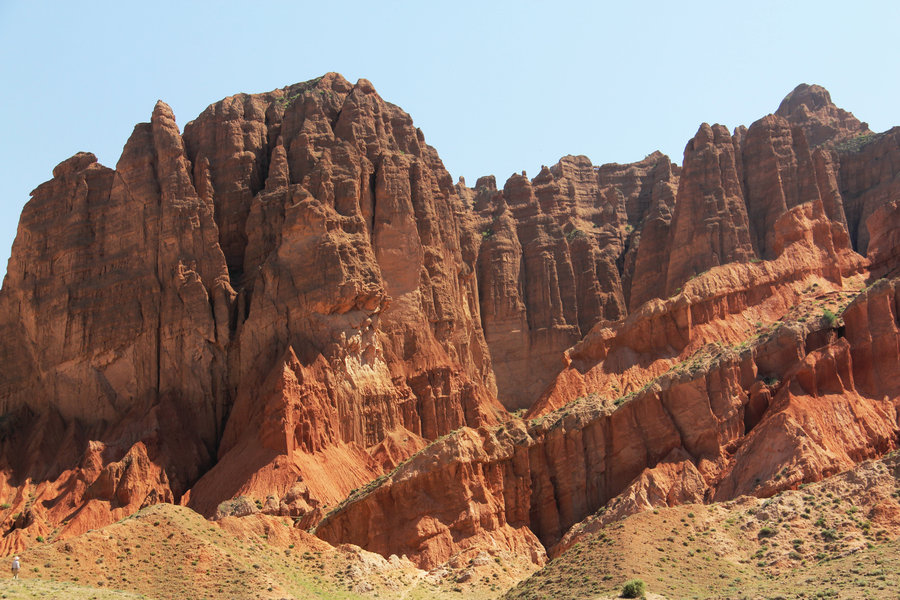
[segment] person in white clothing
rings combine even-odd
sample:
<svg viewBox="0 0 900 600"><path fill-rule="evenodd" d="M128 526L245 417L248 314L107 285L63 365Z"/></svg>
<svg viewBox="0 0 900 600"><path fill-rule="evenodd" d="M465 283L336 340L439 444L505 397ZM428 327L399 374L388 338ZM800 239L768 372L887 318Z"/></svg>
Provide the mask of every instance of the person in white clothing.
<svg viewBox="0 0 900 600"><path fill-rule="evenodd" d="M12 574L14 579L18 579L18 575L20 568L20 561L19 556L14 556L11 566Z"/></svg>

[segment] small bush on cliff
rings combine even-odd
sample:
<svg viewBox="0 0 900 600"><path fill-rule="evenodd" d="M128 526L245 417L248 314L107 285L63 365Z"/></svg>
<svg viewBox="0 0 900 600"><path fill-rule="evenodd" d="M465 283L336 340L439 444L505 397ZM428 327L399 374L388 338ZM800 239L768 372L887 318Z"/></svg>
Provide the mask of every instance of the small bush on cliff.
<svg viewBox="0 0 900 600"><path fill-rule="evenodd" d="M828 325L833 328L837 322L838 318L836 314L830 310L826 308L823 312L823 317Z"/></svg>
<svg viewBox="0 0 900 600"><path fill-rule="evenodd" d="M640 579L634 579L626 582L623 587L622 594L623 598L645 598L645 583Z"/></svg>
<svg viewBox="0 0 900 600"><path fill-rule="evenodd" d="M864 134L846 139L834 145L835 149L841 152L858 152L865 146L877 138L877 134Z"/></svg>

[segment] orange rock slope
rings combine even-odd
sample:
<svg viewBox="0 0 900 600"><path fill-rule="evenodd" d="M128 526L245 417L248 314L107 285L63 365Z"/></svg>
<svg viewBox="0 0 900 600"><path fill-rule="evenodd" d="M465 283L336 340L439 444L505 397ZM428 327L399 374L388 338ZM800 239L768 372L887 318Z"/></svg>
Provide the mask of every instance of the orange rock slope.
<svg viewBox="0 0 900 600"><path fill-rule="evenodd" d="M436 153L402 110L382 100L369 83L331 75L264 94L232 96L210 106L180 134L168 106L158 102L150 123L137 125L114 171L84 152L60 164L25 207L0 297L0 517L5 552L20 549L37 539L76 535L157 502L177 502L215 518L263 512L288 516L333 544L351 542L386 555L403 554L425 567L481 552L516 552L538 564L565 548L568 529L599 510L607 521L654 506L773 493L825 477L897 446L900 387L898 244L899 137L895 130L875 135L817 86L798 85L774 114L734 131L704 123L686 147L682 167L657 152L634 164L593 166L586 157L565 157L533 178L514 174L500 190L492 176L454 186ZM506 410L527 409L524 421Z"/></svg>
<svg viewBox="0 0 900 600"><path fill-rule="evenodd" d="M821 88L800 86L791 97L810 99L796 123L776 114L729 135L722 126L703 126L687 147L672 208L649 215L640 228L655 227L652 241L642 234L636 251L638 266L645 247L657 270L652 288L667 299L649 297L618 321L596 320L582 340L566 351L522 425L459 435L437 442L432 454L451 454L449 461L411 461L373 489L351 499L319 524L317 534L332 542L351 541L382 552L398 546L425 565L437 564L487 535L499 547L530 547L534 534L551 555L565 550L564 534L572 526L598 511L609 521L654 506L731 498L743 494L766 495L828 476L897 447L900 391L900 341L894 237L889 226L897 211L890 191L881 192L880 212L862 227L877 241L860 253L859 224L869 209L857 199L880 195L867 184L890 190L895 178L876 160L866 170L859 154L889 155L898 143L892 135L873 136L848 117L839 123L829 145L812 146L806 139L810 119L825 122L837 108L815 104L828 95ZM521 221L541 219L542 206L517 219L500 206L498 227L486 239L524 230ZM500 239L493 243L513 258L493 262L527 266L515 254L520 246ZM427 518L421 506L458 507L439 519ZM371 515L395 514L388 531ZM507 270L506 288L528 277ZM492 350L491 324L485 309L485 332ZM464 485L447 486L448 478L465 478ZM631 275L631 299L641 270ZM583 306L581 297L567 306ZM425 498L411 506L409 497ZM854 171L852 182L841 176ZM560 283L555 293L568 293Z"/></svg>

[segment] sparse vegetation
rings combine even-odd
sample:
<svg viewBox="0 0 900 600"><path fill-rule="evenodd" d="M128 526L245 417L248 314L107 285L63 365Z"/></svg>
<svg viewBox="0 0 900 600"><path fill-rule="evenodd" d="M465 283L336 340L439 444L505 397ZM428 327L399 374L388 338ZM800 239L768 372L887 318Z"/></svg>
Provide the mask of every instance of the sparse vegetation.
<svg viewBox="0 0 900 600"><path fill-rule="evenodd" d="M863 134L847 139L835 144L834 148L840 152L857 152L876 139L877 134Z"/></svg>
<svg viewBox="0 0 900 600"><path fill-rule="evenodd" d="M646 593L645 587L645 583L640 579L632 579L625 583L622 589L622 598L644 598Z"/></svg>
<svg viewBox="0 0 900 600"><path fill-rule="evenodd" d="M822 482L805 484L802 490L787 491L765 499L743 499L701 507L685 506L644 512L579 536L577 547L557 558L506 596L510 600L549 598L568 600L622 595L622 582L638 573L658 593L667 598L769 598L784 597L895 598L900 596L900 574L883 567L900 557L900 538L889 541L876 533L885 529L870 523L868 536L859 515L866 514L872 501L855 486L868 485L876 469L892 474L900 465L895 457L883 467L876 465L864 475L837 476L838 483ZM888 493L900 489L889 474L881 485L889 485ZM834 501L851 497L858 499L850 511L848 504ZM804 510L814 509L812 520L803 520ZM594 574L610 575L609 581Z"/></svg>
<svg viewBox="0 0 900 600"><path fill-rule="evenodd" d="M576 228L565 233L565 237L567 241L571 241L575 239L581 237L585 237L586 233Z"/></svg>

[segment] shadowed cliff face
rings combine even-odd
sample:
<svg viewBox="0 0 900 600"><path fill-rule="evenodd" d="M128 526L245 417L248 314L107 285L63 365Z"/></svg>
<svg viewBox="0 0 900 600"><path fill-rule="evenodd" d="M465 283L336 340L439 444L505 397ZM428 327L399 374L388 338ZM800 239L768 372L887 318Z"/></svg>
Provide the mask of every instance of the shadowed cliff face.
<svg viewBox="0 0 900 600"><path fill-rule="evenodd" d="M15 440L21 443L37 419L56 418L65 436L47 436L40 460L5 451L9 486L31 479L46 481L41 497L66 496L68 502L34 518L57 522L84 503L140 506L145 497L122 502L111 482L96 493L85 491L98 472L143 444L165 474L160 498L181 500L211 515L222 500L243 494L284 503L283 511L295 514L337 501L434 438L460 427L495 424L502 413L480 320L467 213L437 155L402 110L383 101L365 79L353 86L335 73L267 94L233 96L212 105L180 134L170 110L160 101L149 124L137 125L115 170L99 166L92 155L82 153L57 166L51 181L39 187L25 209L0 302L0 353L6 365L0 387L0 411L26 424ZM114 517L112 511L80 511L68 527L84 530ZM89 440L103 441L98 464L88 468ZM172 424L153 415L175 414ZM63 490L74 478L85 483ZM185 436L173 436L182 422Z"/></svg>
<svg viewBox="0 0 900 600"><path fill-rule="evenodd" d="M83 152L61 163L25 206L0 300L0 495L10 500L1 550L17 550L39 535L76 535L156 502L181 502L211 517L252 509L291 517L332 543L352 542L387 555L404 553L424 567L493 547L516 552L539 564L566 546L566 530L604 506L607 521L654 506L768 493L824 477L897 446L898 352L897 231L900 136L872 133L817 86L799 85L776 111L744 129L703 124L686 147L681 168L657 152L633 164L595 166L585 157L567 156L532 179L514 174L500 190L492 176L456 186L407 113L381 99L367 80L351 84L334 74L263 94L232 96L210 106L180 133L169 107L158 102L148 123L137 125L114 171ZM505 409L528 409L523 421Z"/></svg>

